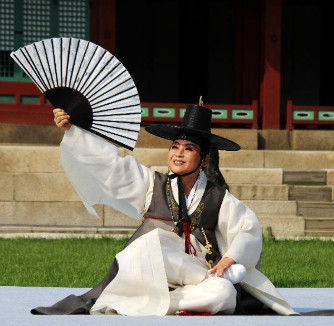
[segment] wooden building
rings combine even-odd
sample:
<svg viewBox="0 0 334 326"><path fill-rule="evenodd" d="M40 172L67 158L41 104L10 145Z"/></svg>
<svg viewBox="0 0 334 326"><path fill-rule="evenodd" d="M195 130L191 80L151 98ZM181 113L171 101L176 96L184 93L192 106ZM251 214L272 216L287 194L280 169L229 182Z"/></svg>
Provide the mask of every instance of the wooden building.
<svg viewBox="0 0 334 326"><path fill-rule="evenodd" d="M228 112L225 125L269 129L280 129L312 126L318 128L332 128L334 120L334 64L332 52L331 38L334 27L334 1L321 0L90 0L0 0L0 123L51 123L49 116L44 119L41 110L46 110L48 105L21 70L13 62L9 56L10 52L21 46L49 37L76 37L92 41L116 55L129 71L134 79L145 107L153 109L152 103L168 103L169 107L183 103L195 103L201 94L206 104L213 104L218 113ZM233 119L233 109L236 113Z"/></svg>

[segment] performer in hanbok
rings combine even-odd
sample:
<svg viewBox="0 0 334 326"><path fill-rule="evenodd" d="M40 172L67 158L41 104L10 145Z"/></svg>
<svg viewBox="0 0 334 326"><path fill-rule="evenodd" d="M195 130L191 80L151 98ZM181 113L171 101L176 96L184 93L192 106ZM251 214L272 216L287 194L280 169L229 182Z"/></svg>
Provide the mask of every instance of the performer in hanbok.
<svg viewBox="0 0 334 326"><path fill-rule="evenodd" d="M131 316L189 314L258 314L271 312L283 315L296 314L288 303L284 300L272 284L256 267L260 259L262 244L262 231L255 214L224 187L218 186L207 180L205 169L208 163L210 148L233 151L241 149L236 143L211 133L211 110L201 105L189 105L180 126L157 124L146 127L147 131L159 137L171 140L167 161L169 170L167 174L156 172L140 164L131 156L121 157L116 146L89 132L70 124L68 114L61 109L54 109L55 122L58 127L66 129L60 148L64 170L89 212L95 214L93 204L109 205L135 219L143 220L122 251L118 253L105 279L93 289L80 296L71 295L50 307L39 307L32 310L33 314L118 314Z"/></svg>

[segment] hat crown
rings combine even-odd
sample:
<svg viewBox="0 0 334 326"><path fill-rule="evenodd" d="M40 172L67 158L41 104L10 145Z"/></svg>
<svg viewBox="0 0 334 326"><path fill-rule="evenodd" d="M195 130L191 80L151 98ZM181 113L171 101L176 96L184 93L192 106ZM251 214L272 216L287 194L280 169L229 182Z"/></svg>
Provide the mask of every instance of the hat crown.
<svg viewBox="0 0 334 326"><path fill-rule="evenodd" d="M181 128L185 128L189 129L190 132L193 128L193 130L197 130L206 132L210 133L211 131L211 123L212 111L209 109L202 106L196 105L188 105L182 122L180 126Z"/></svg>
<svg viewBox="0 0 334 326"><path fill-rule="evenodd" d="M212 113L211 109L206 108L201 105L188 105L182 122L179 126L163 124L152 124L144 128L148 131L148 132L159 137L171 140L182 139L186 136L190 140L189 136L196 136L196 140L203 140L209 142L210 147L223 150L236 151L240 149L239 145L230 140L211 133L211 123Z"/></svg>

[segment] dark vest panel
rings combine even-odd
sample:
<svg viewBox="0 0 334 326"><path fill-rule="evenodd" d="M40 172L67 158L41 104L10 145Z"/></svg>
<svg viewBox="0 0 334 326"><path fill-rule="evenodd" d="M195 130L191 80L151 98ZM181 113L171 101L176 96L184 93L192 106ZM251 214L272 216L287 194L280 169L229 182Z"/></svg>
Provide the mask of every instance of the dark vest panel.
<svg viewBox="0 0 334 326"><path fill-rule="evenodd" d="M219 251L214 231L217 225L219 212L225 193L225 189L214 184L208 181L207 185L202 198L199 204L195 210L190 216L191 222L191 232L204 247L207 244L203 234L203 230L212 247L212 255L207 255L206 259L214 264L218 262L221 258L221 254ZM167 175L156 172L152 199L144 219L142 227L146 229L146 224L149 223L148 229L152 230L152 219L158 225L164 229L172 231L175 227L168 204L167 191ZM173 216L175 220L177 220L178 212L178 206L173 196L171 200Z"/></svg>

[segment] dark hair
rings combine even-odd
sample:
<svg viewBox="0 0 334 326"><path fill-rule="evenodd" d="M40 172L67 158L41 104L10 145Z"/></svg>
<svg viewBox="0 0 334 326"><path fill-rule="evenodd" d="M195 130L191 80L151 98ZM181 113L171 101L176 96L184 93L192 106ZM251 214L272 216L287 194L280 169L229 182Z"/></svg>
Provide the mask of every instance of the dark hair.
<svg viewBox="0 0 334 326"><path fill-rule="evenodd" d="M219 154L217 149L215 148L211 148L209 152L210 158L208 164L208 165L205 170L206 175L209 181L213 182L215 184L219 185L224 188L228 190L229 190L229 187L224 178L219 168Z"/></svg>
<svg viewBox="0 0 334 326"><path fill-rule="evenodd" d="M210 146L209 144L205 144L205 145L200 146L201 152L201 156L203 160L207 154L208 156L210 152Z"/></svg>

